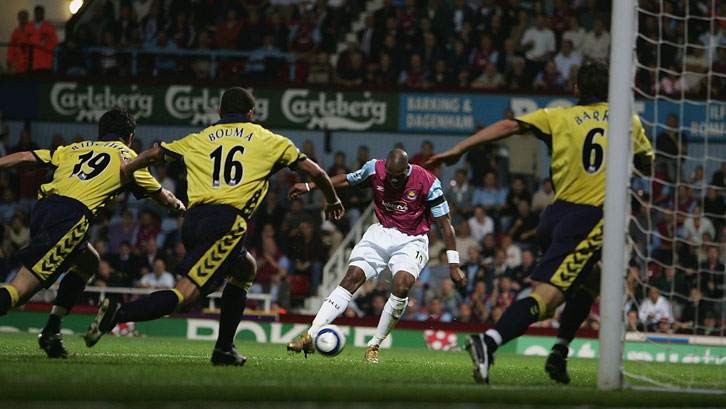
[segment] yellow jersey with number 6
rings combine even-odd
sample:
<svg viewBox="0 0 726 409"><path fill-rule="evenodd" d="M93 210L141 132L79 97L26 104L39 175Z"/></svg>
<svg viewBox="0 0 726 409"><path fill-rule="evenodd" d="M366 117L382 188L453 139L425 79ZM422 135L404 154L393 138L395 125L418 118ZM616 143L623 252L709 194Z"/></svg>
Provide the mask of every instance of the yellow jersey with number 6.
<svg viewBox="0 0 726 409"><path fill-rule="evenodd" d="M515 118L524 128L528 129L546 143L551 152L551 175L555 189L555 201L560 200L575 203L600 206L604 203L605 187L605 173L608 131L608 102L598 102L587 105L577 105L565 108L546 108ZM653 151L650 143L646 137L639 118L633 115L632 128L633 154L653 157ZM623 158L622 166L629 166L630 159Z"/></svg>
<svg viewBox="0 0 726 409"><path fill-rule="evenodd" d="M120 172L121 156L128 160L135 158L137 154L120 141L84 141L60 147L54 151L46 150L38 150L32 151L38 161L44 166L54 169L53 180L40 187L39 197L43 198L54 194L75 199L82 203L94 214L110 200L127 188L139 197L149 193L153 193L161 189L159 182L149 173L148 169L142 169L134 173L135 182L126 185L122 185Z"/></svg>
<svg viewBox="0 0 726 409"><path fill-rule="evenodd" d="M229 122L222 120L217 124L173 142L160 144L167 159L182 159L187 169L187 191L189 200L188 209L201 204L222 204L234 206L242 211L244 217L250 217L267 193L269 176L281 168L292 166L299 160L305 158L288 138L274 133L257 124L247 122L235 115Z"/></svg>

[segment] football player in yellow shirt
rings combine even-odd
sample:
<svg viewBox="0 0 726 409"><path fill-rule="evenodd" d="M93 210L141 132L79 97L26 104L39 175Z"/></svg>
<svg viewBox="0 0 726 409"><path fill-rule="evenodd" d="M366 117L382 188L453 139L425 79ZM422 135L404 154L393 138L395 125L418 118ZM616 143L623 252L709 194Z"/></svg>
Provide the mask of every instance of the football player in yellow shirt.
<svg viewBox="0 0 726 409"><path fill-rule="evenodd" d="M187 252L177 271L183 277L174 289L157 291L142 299L120 306L105 300L86 335L86 342L89 347L93 345L118 322L153 320L174 312L187 310L216 289L229 277L222 296L219 336L211 358L213 364L242 366L247 359L238 353L233 343L234 336L245 307L247 291L254 280L256 269L254 258L243 248L243 240L247 230L247 222L264 198L269 187L268 178L279 169L286 167L306 173L323 193L326 199L325 212L327 218L339 219L343 214L344 209L326 173L316 164L299 151L289 139L274 133L251 121L255 100L250 92L242 88L231 88L224 92L219 110L220 120L214 125L199 132L149 150L127 165L126 171L130 172L164 160L183 160L187 170L189 206L182 228L182 240Z"/></svg>
<svg viewBox="0 0 726 409"><path fill-rule="evenodd" d="M494 351L501 345L523 334L532 323L551 317L558 306L567 301L567 305L562 315L557 342L546 362L546 369L551 378L562 383L568 383L570 379L565 367L569 343L586 317L599 290L597 273L592 268L599 260L602 246L603 206L605 191L605 161L608 137L608 64L604 61L593 61L584 64L579 70L574 94L580 99L576 105L566 108L541 109L514 119L500 121L476 133L446 152L431 158L427 165L456 163L463 153L475 146L495 141L511 135L531 132L545 143L551 152L551 173L556 192L553 203L543 212L537 231L537 240L544 253L531 277L535 287L530 295L512 304L493 327L484 334L467 337L466 346L474 365L474 377L479 382L489 383L489 368L494 358ZM634 115L632 125L632 138L636 168L648 170L654 154L638 117Z"/></svg>
<svg viewBox="0 0 726 409"><path fill-rule="evenodd" d="M97 272L99 261L98 253L87 241L87 233L91 219L105 204L125 190L129 190L139 197L148 195L159 205L174 210L184 210L183 204L172 194L162 188L146 169L135 172L133 182L122 176L121 167L123 162L137 156L128 146L133 138L136 122L129 112L123 109L115 108L105 113L98 123L98 141L85 141L58 148L54 151L42 150L18 152L0 158L0 169L22 166L41 166L53 169L53 180L40 186L39 199L32 211L29 225L31 240L28 246L17 253L22 267L10 284L0 287L0 316L5 315L9 308L24 305L39 289L50 287L63 272L70 271L62 279L48 322L39 337L39 344L50 357L67 357L67 352L63 345L60 330L61 318L67 314L83 291L88 279Z"/></svg>

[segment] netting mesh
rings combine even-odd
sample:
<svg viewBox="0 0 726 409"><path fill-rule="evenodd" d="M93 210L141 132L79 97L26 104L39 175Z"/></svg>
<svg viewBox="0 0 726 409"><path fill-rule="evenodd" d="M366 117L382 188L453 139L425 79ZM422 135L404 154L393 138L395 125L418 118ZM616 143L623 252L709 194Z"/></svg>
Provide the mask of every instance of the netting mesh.
<svg viewBox="0 0 726 409"><path fill-rule="evenodd" d="M641 0L636 10L637 28L635 43L634 109L639 115L656 152L650 175L636 174L630 183L631 211L628 236L630 259L627 280L625 367L624 375L633 383L647 383L659 386L700 389L725 389L726 346L723 329L726 322L726 287L724 277L724 247L726 168L726 7L726 1Z"/></svg>

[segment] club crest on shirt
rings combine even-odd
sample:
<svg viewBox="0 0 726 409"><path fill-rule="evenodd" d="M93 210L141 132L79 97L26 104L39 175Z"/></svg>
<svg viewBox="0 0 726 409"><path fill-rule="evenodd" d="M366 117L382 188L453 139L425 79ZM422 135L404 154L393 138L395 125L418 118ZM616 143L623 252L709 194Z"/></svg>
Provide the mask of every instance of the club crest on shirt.
<svg viewBox="0 0 726 409"><path fill-rule="evenodd" d="M404 196L406 200L410 200L411 201L416 199L417 198L417 194L415 189L410 189L406 191L405 196Z"/></svg>

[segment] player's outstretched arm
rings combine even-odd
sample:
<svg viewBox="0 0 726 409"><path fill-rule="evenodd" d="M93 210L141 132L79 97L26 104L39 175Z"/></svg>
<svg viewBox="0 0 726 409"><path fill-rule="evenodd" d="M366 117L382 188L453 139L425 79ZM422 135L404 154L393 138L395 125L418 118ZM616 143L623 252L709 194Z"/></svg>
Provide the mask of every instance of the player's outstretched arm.
<svg viewBox="0 0 726 409"><path fill-rule="evenodd" d="M122 177L124 180L128 180L132 179L133 173L138 170L145 168L153 164L163 161L164 154L162 148L158 147L154 147L144 152L129 162L122 161L121 170Z"/></svg>
<svg viewBox="0 0 726 409"><path fill-rule="evenodd" d="M305 159L298 162L295 169L308 175L313 182L314 186L322 191L326 201L324 211L327 219L339 220L344 214L345 210L328 175L313 161L308 159Z"/></svg>
<svg viewBox="0 0 726 409"><path fill-rule="evenodd" d="M460 269L459 262L459 255L456 249L456 243L455 230L451 223L450 215L448 212L447 214L434 218L439 227L443 237L447 250L447 256L449 263L451 278L458 288L465 288L467 285L467 278L465 273Z"/></svg>
<svg viewBox="0 0 726 409"><path fill-rule="evenodd" d="M317 188L317 184L313 181L306 183L297 183L292 186L288 193L288 198L293 199L297 197L305 194ZM345 174L342 174L333 176L330 180L334 188L342 188L350 186Z"/></svg>
<svg viewBox="0 0 726 409"><path fill-rule="evenodd" d="M522 132L522 130L519 122L510 119L506 119L497 122L481 130L458 144L453 148L443 153L432 156L424 165L427 169L443 163L449 166L457 163L462 155L472 148L478 145L496 141L503 138Z"/></svg>
<svg viewBox="0 0 726 409"><path fill-rule="evenodd" d="M22 166L35 165L39 163L38 159L32 152L28 151L23 151L4 156L0 160L0 169L12 168Z"/></svg>
<svg viewBox="0 0 726 409"><path fill-rule="evenodd" d="M162 188L162 189L156 192L151 194L150 197L156 204L171 211L185 213L186 209L184 205L174 194L167 190Z"/></svg>

